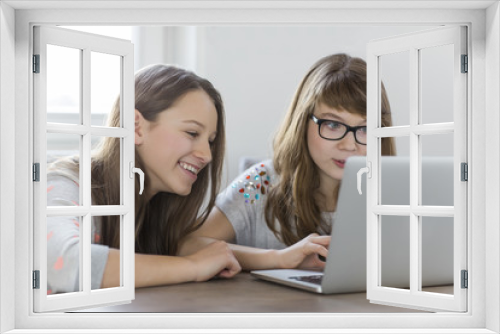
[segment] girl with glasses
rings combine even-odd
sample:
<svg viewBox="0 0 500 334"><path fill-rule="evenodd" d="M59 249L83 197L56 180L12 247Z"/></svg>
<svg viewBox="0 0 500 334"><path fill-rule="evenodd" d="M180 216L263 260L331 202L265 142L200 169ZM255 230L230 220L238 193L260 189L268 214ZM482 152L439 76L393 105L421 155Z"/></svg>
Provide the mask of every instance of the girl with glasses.
<svg viewBox="0 0 500 334"><path fill-rule="evenodd" d="M181 242L180 254L188 254L216 239L232 243L231 248L243 269L247 270L277 268L322 268L324 264L317 255L326 256L330 238L331 227L335 217L338 194L346 160L350 157L366 155L366 61L344 54L335 54L323 58L315 63L300 83L285 118L274 139L274 158L254 165L243 173L218 196L215 206L204 225ZM391 126L390 106L385 91L382 86L382 126ZM394 144L390 138L383 138L382 155L395 155Z"/></svg>

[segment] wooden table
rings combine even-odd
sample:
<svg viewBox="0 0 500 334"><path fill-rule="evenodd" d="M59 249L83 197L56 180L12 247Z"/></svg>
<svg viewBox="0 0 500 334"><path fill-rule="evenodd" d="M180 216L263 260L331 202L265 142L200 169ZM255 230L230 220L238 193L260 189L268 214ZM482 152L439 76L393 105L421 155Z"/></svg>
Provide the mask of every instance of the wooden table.
<svg viewBox="0 0 500 334"><path fill-rule="evenodd" d="M220 312L231 313L305 312L350 313L396 313L423 312L409 309L372 304L366 299L366 293L322 295L259 280L253 277L248 273L241 273L231 279L215 279L207 282L197 283L189 283L167 286L136 289L135 298L130 304L89 309L82 312L123 312L136 313L140 312L155 313L216 313Z"/></svg>

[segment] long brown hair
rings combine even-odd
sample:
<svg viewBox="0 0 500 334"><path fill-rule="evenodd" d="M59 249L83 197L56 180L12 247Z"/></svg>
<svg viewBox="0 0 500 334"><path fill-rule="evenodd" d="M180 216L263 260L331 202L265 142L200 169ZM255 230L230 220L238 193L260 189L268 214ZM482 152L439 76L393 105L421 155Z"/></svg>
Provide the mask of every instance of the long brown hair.
<svg viewBox="0 0 500 334"><path fill-rule="evenodd" d="M287 245L292 245L308 235L317 232L329 233L331 226L321 218L321 211L315 199L315 193L320 182L317 167L313 161L308 150L307 139L307 128L308 122L316 106L321 103L333 108L344 110L366 118L366 62L359 58L351 57L346 54L335 54L323 58L316 62L303 79L294 96L285 118L274 139L274 155L273 162L276 172L280 177L280 181L269 192L265 210L266 221L268 226L278 238ZM381 120L382 126L392 126L392 121L389 102L385 90L382 84ZM395 147L392 138L383 138L382 145L382 155L395 155ZM332 189L335 199L339 189Z"/></svg>
<svg viewBox="0 0 500 334"><path fill-rule="evenodd" d="M190 91L201 90L206 92L213 102L217 113L217 135L211 146L212 160L208 166L200 171L189 195L185 196L163 192L158 193L148 201L138 194L139 180L136 176L135 211L135 251L139 253L166 255L176 255L179 239L198 228L206 219L215 202L219 189L225 151L225 119L223 103L219 93L208 80L202 78L191 72L170 65L156 64L139 70L135 76L135 107L149 122L155 122L160 112L166 112L181 97ZM120 203L120 138L105 137L92 155L91 177L92 181L92 203L102 205L115 205ZM116 248L120 248L119 216L114 216L101 217L101 233L99 243ZM118 97L108 120L108 126L120 126L120 103ZM144 165L136 150L135 159L135 166L144 170ZM143 184L146 190L150 183L147 173ZM77 160L73 169L78 169ZM203 205L208 194L208 200Z"/></svg>

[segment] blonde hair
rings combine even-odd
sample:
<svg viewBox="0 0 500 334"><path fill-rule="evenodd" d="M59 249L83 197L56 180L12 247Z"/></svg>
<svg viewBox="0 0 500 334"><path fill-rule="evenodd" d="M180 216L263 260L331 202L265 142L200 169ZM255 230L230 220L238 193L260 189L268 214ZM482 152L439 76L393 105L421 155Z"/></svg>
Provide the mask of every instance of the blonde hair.
<svg viewBox="0 0 500 334"><path fill-rule="evenodd" d="M280 181L269 192L265 210L266 221L268 226L278 238L287 245L292 245L308 235L317 232L330 233L330 227L321 217L321 211L314 197L320 182L317 167L311 157L307 146L307 134L308 122L317 104L322 103L332 108L344 110L366 118L366 62L359 58L351 57L346 54L335 54L323 58L316 62L302 80L294 96L285 118L274 139L274 155L273 162L276 172L280 177ZM390 126L392 122L389 102L384 88L382 85L382 126ZM382 155L395 155L395 147L392 138L383 138L382 143ZM338 188L331 191L338 192Z"/></svg>
<svg viewBox="0 0 500 334"><path fill-rule="evenodd" d="M167 110L178 98L191 91L204 90L212 100L217 112L217 135L211 146L212 162L200 172L190 194L186 196L162 192L157 194L147 202L144 197L138 194L139 185L138 176L136 177L135 210L135 250L139 253L166 255L176 255L178 242L181 238L195 230L205 221L214 205L216 196L219 191L225 147L225 119L223 103L219 93L208 80L202 78L191 72L172 66L157 64L142 69L135 74L135 108L149 121L154 122L159 114ZM92 202L101 205L117 205L120 200L120 138L105 137L92 156ZM99 242L114 248L119 248L120 231L116 227L120 217L114 216L102 217L101 237ZM71 169L78 174L78 158L59 160L52 169L59 170ZM120 126L120 105L118 97L108 120L108 126ZM144 165L136 151L135 158L135 166L144 170ZM146 190L151 181L146 174L144 184ZM200 212L207 193L209 195L206 207Z"/></svg>

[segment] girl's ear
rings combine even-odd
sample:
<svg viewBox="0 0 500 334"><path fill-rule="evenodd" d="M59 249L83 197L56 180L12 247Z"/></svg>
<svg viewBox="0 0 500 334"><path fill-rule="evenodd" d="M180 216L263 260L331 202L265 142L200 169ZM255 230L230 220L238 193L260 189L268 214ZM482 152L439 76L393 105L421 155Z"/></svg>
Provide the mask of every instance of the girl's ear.
<svg viewBox="0 0 500 334"><path fill-rule="evenodd" d="M141 113L136 109L135 110L135 145L142 145L144 141L144 134L146 125L146 121Z"/></svg>

